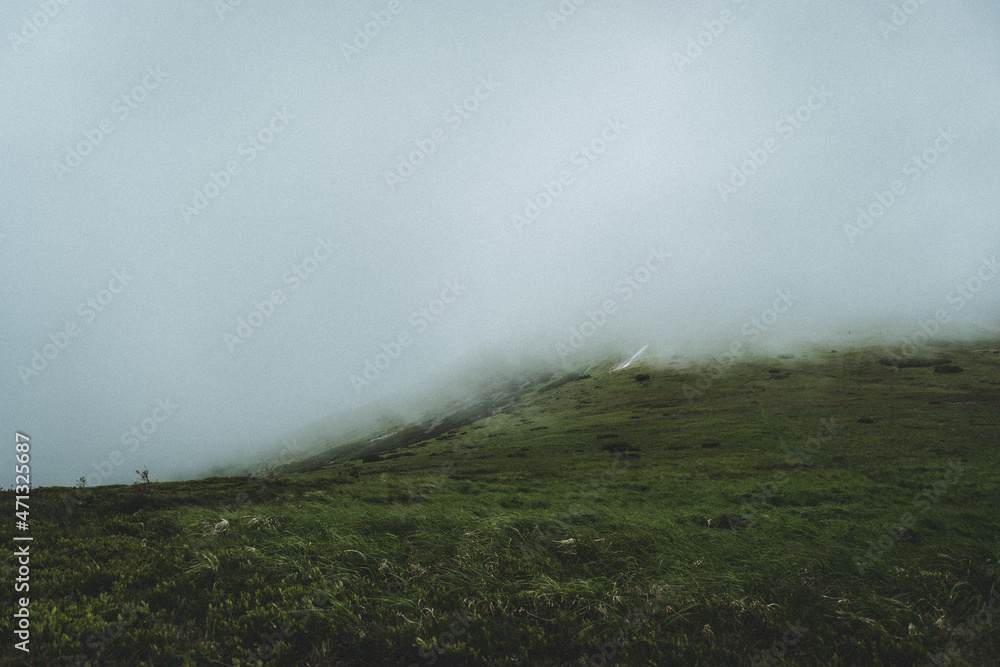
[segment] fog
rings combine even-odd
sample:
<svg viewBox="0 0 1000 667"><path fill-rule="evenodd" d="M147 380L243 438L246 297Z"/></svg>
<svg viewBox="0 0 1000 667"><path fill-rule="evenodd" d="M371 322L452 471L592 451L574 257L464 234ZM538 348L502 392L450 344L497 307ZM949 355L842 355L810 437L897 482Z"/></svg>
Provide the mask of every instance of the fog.
<svg viewBox="0 0 1000 667"><path fill-rule="evenodd" d="M0 5L0 258L4 368L0 436L11 445L2 480L12 485L15 431L31 436L33 485L130 483L147 466L154 481L194 477L274 451L297 429L335 413L464 392L451 375L474 363L485 374L496 359L566 368L614 351L625 360L645 344L662 354L709 354L738 341L770 349L877 334L899 341L928 328L947 338L996 330L1000 323L997 158L1000 153L1000 7L986 0L879 2L599 2L270 2L228 0L156 3L13 0Z"/></svg>

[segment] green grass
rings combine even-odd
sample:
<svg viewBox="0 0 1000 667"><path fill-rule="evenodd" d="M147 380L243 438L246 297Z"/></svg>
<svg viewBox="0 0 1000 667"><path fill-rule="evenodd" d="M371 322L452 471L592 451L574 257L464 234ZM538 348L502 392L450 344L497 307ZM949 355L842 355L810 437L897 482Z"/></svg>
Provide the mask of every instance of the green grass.
<svg viewBox="0 0 1000 667"><path fill-rule="evenodd" d="M698 366L642 366L539 387L504 411L374 456L270 478L227 478L86 490L47 488L32 492L31 655L40 664L72 662L78 655L101 665L269 664L292 665L577 665L596 664L761 664L761 651L774 649L788 665L919 665L954 644L947 665L997 664L1000 599L1000 534L997 436L1000 424L1000 344L988 341L950 346L946 355L965 372L945 375L930 368L893 369L879 364L880 349L826 350L794 359L755 358L720 368L700 395L685 396L704 374ZM231 522L225 534L205 533L218 516ZM11 614L3 614L0 631L12 637Z"/></svg>

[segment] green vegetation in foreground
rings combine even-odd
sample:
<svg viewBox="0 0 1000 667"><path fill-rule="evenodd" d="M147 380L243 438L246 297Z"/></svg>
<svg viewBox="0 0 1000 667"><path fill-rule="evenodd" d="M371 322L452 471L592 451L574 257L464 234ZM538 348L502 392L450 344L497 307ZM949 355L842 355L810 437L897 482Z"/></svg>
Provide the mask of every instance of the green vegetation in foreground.
<svg viewBox="0 0 1000 667"><path fill-rule="evenodd" d="M941 350L963 373L882 366L878 349L817 353L808 359L759 358L735 363L708 377L697 367L632 367L529 393L504 411L393 452L272 478L224 478L79 490L48 488L32 492L31 655L37 664L73 663L136 665L519 665L654 664L923 665L935 654L943 665L995 665L1000 643L1000 538L997 434L1000 423L1000 343L959 344ZM12 638L12 615L4 613L0 631ZM222 517L230 522L226 533L210 529ZM688 402L684 386L703 389Z"/></svg>

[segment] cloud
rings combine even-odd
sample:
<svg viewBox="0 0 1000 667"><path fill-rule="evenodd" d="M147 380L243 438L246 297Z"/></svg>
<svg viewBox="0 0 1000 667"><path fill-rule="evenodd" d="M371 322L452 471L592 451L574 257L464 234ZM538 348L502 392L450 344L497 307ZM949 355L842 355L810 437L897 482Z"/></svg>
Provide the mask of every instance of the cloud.
<svg viewBox="0 0 1000 667"><path fill-rule="evenodd" d="M860 1L776 7L752 0L682 3L537 2L513 8L493 3L368 2L357 5L196 2L141 8L119 1L86 10L76 3L17 0L0 10L7 32L0 46L0 192L4 371L0 431L31 434L35 484L68 484L111 461L104 483L131 483L130 471L148 466L155 481L193 475L254 458L306 424L353 410L463 393L452 370L585 361L611 351L627 356L648 343L653 351L722 353L736 340L775 346L879 331L910 339L932 322L949 336L999 326L997 282L984 278L998 250L996 168L1000 14L980 2L898 3L899 11ZM134 452L120 438L145 423L158 426ZM151 414L167 396L181 407L162 424ZM794 306L771 318L781 293L794 294ZM654 250L670 259L655 271L643 269ZM617 287L637 283L628 300Z"/></svg>

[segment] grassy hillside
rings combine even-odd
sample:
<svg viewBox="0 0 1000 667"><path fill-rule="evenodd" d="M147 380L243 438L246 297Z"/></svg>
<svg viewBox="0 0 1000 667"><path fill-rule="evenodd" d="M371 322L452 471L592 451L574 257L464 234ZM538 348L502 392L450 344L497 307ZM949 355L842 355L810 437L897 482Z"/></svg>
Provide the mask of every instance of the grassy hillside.
<svg viewBox="0 0 1000 667"><path fill-rule="evenodd" d="M928 349L962 372L919 367L879 364L885 349L822 350L807 357L746 359L712 365L642 366L538 385L500 413L388 451L277 476L78 489L43 488L32 493L31 648L36 664L207 665L630 665L709 664L867 665L996 665L1000 647L1000 451L1000 343L992 341ZM12 637L10 613L2 615L0 631ZM224 517L230 528L217 534L210 526Z"/></svg>

